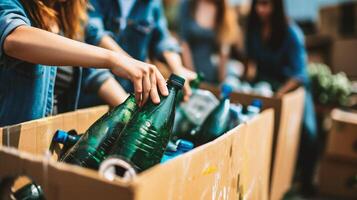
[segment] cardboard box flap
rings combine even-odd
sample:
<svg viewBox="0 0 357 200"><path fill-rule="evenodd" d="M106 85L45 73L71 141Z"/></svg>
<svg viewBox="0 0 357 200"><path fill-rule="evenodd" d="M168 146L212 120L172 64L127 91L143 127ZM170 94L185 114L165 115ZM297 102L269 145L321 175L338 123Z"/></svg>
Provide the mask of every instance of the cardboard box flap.
<svg viewBox="0 0 357 200"><path fill-rule="evenodd" d="M133 190L130 184L120 181L110 182L100 177L96 171L86 169L79 167L56 162L51 159L45 159L44 157L36 156L25 152L21 152L13 148L4 147L0 147L0 160L5 160L7 161L0 164L0 178L15 178L21 176L27 176L29 177L43 188L45 194L47 199L82 199L84 196L87 199L128 199L133 198Z"/></svg>
<svg viewBox="0 0 357 200"><path fill-rule="evenodd" d="M357 113L350 112L341 110L342 109L334 109L331 113L331 118L336 121L348 123L355 124L357 125ZM357 129L356 132L357 134Z"/></svg>

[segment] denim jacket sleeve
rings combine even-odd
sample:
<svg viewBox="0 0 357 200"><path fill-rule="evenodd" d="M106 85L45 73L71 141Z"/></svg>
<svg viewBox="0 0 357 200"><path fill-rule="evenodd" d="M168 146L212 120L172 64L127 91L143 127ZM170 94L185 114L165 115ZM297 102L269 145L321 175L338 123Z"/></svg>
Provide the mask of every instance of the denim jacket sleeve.
<svg viewBox="0 0 357 200"><path fill-rule="evenodd" d="M96 93L97 93L102 84L109 78L113 76L112 75L109 70L103 69L87 68L83 68L82 79L82 89L85 91Z"/></svg>
<svg viewBox="0 0 357 200"><path fill-rule="evenodd" d="M307 56L304 44L304 37L300 30L299 29L294 27L290 27L289 30L289 43L288 56L289 66L284 69L286 69L286 73L288 77L293 78L297 80L303 84L307 84L308 80L306 68L307 62Z"/></svg>
<svg viewBox="0 0 357 200"><path fill-rule="evenodd" d="M177 42L170 34L168 30L167 22L166 18L164 14L163 8L161 0L157 0L156 2L157 2L154 13L154 19L156 22L155 30L153 32L153 38L151 42L151 48L150 48L153 52L153 56L161 58L164 51L167 51L180 52L180 48Z"/></svg>
<svg viewBox="0 0 357 200"><path fill-rule="evenodd" d="M17 0L1 0L0 3L0 58L2 58L4 54L3 49L4 42L6 38L13 30L19 26L24 25L31 25L31 23L25 12L25 11L21 3Z"/></svg>
<svg viewBox="0 0 357 200"><path fill-rule="evenodd" d="M85 39L86 43L94 45L98 45L103 37L106 33L105 29L104 29L102 9L103 9L102 4L101 6L100 1L96 0L90 0L90 5L88 9L88 21L85 30Z"/></svg>

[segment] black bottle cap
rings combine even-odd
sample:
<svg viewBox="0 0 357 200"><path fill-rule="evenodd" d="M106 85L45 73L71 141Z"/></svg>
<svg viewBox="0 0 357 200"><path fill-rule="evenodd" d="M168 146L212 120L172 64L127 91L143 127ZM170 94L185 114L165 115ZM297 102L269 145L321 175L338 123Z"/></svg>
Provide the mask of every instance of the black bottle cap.
<svg viewBox="0 0 357 200"><path fill-rule="evenodd" d="M169 84L173 86L179 88L177 89L182 89L183 85L184 87L185 79L177 75L173 74L172 74L169 79L168 81L168 85Z"/></svg>

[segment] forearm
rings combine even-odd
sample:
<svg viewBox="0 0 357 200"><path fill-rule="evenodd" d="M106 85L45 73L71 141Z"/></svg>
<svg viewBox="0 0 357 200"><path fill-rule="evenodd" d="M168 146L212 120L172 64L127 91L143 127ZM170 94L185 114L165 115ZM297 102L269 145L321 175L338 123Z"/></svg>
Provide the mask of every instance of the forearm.
<svg viewBox="0 0 357 200"><path fill-rule="evenodd" d="M99 89L98 94L102 100L112 107L116 106L124 102L125 100L128 96L128 94L115 79L111 77L104 82Z"/></svg>
<svg viewBox="0 0 357 200"><path fill-rule="evenodd" d="M36 28L25 26L21 26L16 29L5 39L4 46L4 50L7 55L24 61L46 65L61 66L71 66L94 67L108 68L115 65L120 65L121 60L125 60L123 55L123 59L118 59L120 55L113 55L114 52L76 41Z"/></svg>
<svg viewBox="0 0 357 200"><path fill-rule="evenodd" d="M175 52L171 52L167 51L163 53L164 58L168 65L170 69L173 73L178 73L178 74L182 71L183 65L182 60L179 54Z"/></svg>
<svg viewBox="0 0 357 200"><path fill-rule="evenodd" d="M281 87L280 88L277 92L278 97L280 95L281 95L285 94L291 91L296 89L301 86L301 83L297 80L293 78L290 79Z"/></svg>
<svg viewBox="0 0 357 200"><path fill-rule="evenodd" d="M218 71L218 77L220 82L224 81L225 77L226 77L227 71L226 66L228 59L229 56L226 54L222 53L221 52L219 56Z"/></svg>
<svg viewBox="0 0 357 200"><path fill-rule="evenodd" d="M253 60L247 60L245 67L244 74L244 79L246 79L248 81L253 81L255 78L257 73L257 69L256 64Z"/></svg>
<svg viewBox="0 0 357 200"><path fill-rule="evenodd" d="M104 36L101 40L99 44L99 48L100 47L114 51L120 53L124 55L131 56L125 52L116 42L114 39L109 36Z"/></svg>
<svg viewBox="0 0 357 200"><path fill-rule="evenodd" d="M189 46L186 42L183 42L181 46L182 50L182 59L184 66L186 66L188 69L193 70L194 70L194 66L192 57L192 53Z"/></svg>

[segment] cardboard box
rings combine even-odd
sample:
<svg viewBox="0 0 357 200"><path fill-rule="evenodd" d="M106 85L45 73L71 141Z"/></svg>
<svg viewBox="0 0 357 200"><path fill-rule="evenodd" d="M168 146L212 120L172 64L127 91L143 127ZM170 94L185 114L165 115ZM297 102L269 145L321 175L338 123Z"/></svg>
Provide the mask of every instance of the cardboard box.
<svg viewBox="0 0 357 200"><path fill-rule="evenodd" d="M332 156L336 156L343 157L349 160L357 160L357 113L353 113L337 109L334 109L331 113L332 123L332 127L328 137L326 150L326 154Z"/></svg>
<svg viewBox="0 0 357 200"><path fill-rule="evenodd" d="M352 1L348 2L345 2L338 5L326 6L321 8L319 14L319 29L321 34L330 36L334 38L353 37L357 37L357 3Z"/></svg>
<svg viewBox="0 0 357 200"><path fill-rule="evenodd" d="M97 107L38 120L0 129L0 145L0 180L21 175L30 176L35 182L43 187L46 196L48 200L95 199L152 199L156 200L162 199L252 199L267 200L272 138L274 121L274 110L265 111L253 120L230 131L223 136L212 142L208 143L164 164L160 164L142 173L131 182L126 182L121 179L110 182L100 177L97 172L79 167L56 162L56 155L58 151L54 150L54 157L42 156L49 149L52 136L57 129L69 130L74 128L81 132L85 130L98 118L107 111L107 107Z"/></svg>
<svg viewBox="0 0 357 200"><path fill-rule="evenodd" d="M347 199L355 200L357 197L357 161L345 161L337 158L325 157L321 162L321 166L319 172L319 192L324 195L328 196L339 197L337 198L342 199L349 200Z"/></svg>
<svg viewBox="0 0 357 200"><path fill-rule="evenodd" d="M338 39L340 40L336 40L333 44L332 51L332 71L335 73L341 72L345 72L348 77L354 80L357 79L357 58L356 54L357 50L357 39Z"/></svg>
<svg viewBox="0 0 357 200"><path fill-rule="evenodd" d="M300 88L285 95L281 98L269 98L260 96L241 93L233 93L231 96L231 101L235 103L240 103L244 105L248 105L255 99L260 99L263 103L263 109L273 108L275 112L275 119L272 154L271 161L270 184L270 200L280 200L283 196L290 188L295 169L300 138L300 132L303 113L304 101L304 88ZM220 93L219 88L208 85L204 85L203 88L211 91L218 97Z"/></svg>

